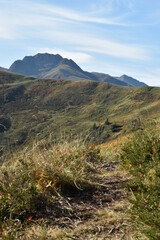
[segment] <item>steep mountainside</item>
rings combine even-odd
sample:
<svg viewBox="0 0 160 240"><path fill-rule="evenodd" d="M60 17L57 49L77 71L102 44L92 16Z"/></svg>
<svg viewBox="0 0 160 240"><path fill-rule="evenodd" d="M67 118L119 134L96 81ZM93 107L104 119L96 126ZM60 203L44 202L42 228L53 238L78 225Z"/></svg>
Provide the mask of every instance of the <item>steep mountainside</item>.
<svg viewBox="0 0 160 240"><path fill-rule="evenodd" d="M49 71L53 68L57 66L63 59L60 55L44 54L38 54L34 56L27 56L22 60L18 60L13 63L9 69L9 71L14 72L25 75L30 76L38 77L42 77Z"/></svg>
<svg viewBox="0 0 160 240"><path fill-rule="evenodd" d="M60 64L56 67L52 69L43 76L44 78L48 78L63 79L67 79L71 80L82 79L90 80L90 78L86 76L84 72L82 71L80 71L69 65L64 63L63 63L61 64Z"/></svg>
<svg viewBox="0 0 160 240"><path fill-rule="evenodd" d="M2 153L7 146L14 147L23 144L31 138L43 139L51 135L54 140L62 136L73 136L78 134L92 142L102 142L115 137L119 134L126 134L127 132L141 127L141 122L146 123L151 119L160 117L160 109L159 105L160 97L160 88L146 87L135 88L125 87L91 81L72 81L48 79L35 79L31 77L26 77L1 71L0 74L0 150Z"/></svg>
<svg viewBox="0 0 160 240"><path fill-rule="evenodd" d="M59 54L55 55L46 53L44 54L38 54L34 56L28 56L23 58L25 59L21 60L18 60L13 63L9 69L10 72L14 72L20 74L22 74L26 76L30 76L38 78L53 78L58 79L79 80L89 80L101 82L106 82L118 85L125 86L144 86L145 84L138 81L134 79L127 77L128 76L118 78L110 76L110 75L102 73L94 73L96 72L91 73L82 70L73 60L69 60L65 58L62 58Z"/></svg>

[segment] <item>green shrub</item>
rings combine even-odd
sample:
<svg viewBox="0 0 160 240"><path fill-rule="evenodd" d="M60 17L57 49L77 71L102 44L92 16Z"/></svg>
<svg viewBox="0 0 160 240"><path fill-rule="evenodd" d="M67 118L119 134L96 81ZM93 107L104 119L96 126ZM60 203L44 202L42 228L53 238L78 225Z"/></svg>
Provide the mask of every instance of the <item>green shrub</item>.
<svg viewBox="0 0 160 240"><path fill-rule="evenodd" d="M132 197L131 201L133 205L132 212L134 216L138 216L138 220L147 226L143 230L150 239L160 240L160 136L152 132L140 131L142 132L137 133L134 138L123 147L121 155L121 159L124 165L129 171L132 175L132 179L128 183L128 187L132 193Z"/></svg>
<svg viewBox="0 0 160 240"><path fill-rule="evenodd" d="M107 126L111 124L111 121L110 123L108 117L105 122L105 126L106 124Z"/></svg>

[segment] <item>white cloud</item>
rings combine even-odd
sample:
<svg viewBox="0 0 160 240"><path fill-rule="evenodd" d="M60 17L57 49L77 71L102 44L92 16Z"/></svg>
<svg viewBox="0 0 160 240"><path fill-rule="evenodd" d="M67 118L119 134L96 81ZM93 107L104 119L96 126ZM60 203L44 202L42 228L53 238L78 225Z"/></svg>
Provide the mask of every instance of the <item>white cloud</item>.
<svg viewBox="0 0 160 240"><path fill-rule="evenodd" d="M14 39L16 34L15 33L12 27L12 26L8 20L7 22L7 16L6 16L2 14L0 14L0 39Z"/></svg>
<svg viewBox="0 0 160 240"><path fill-rule="evenodd" d="M50 35L50 39L55 39L60 42L63 43L68 44L77 51L83 51L93 53L103 54L106 55L120 58L124 58L132 60L148 60L149 56L145 48L141 46L138 46L130 44L120 43L118 42L105 39L96 37L91 35L87 35L72 33L74 32L57 32L56 33L52 32L46 32L46 34L44 34L44 38L48 38Z"/></svg>
<svg viewBox="0 0 160 240"><path fill-rule="evenodd" d="M0 30L0 39L13 39L13 34L10 29L3 27L1 27Z"/></svg>
<svg viewBox="0 0 160 240"><path fill-rule="evenodd" d="M112 41L102 39L94 38L89 38L84 41L83 47L79 47L78 49L82 49L86 51L96 53L112 56L122 58L137 60L147 60L149 57L144 49L130 44L124 44Z"/></svg>
<svg viewBox="0 0 160 240"><path fill-rule="evenodd" d="M156 72L153 72L153 74L150 72L146 73L141 73L137 74L139 73L134 74L138 77L140 77L138 78L143 80L141 81L143 81L150 86L155 86L160 87L160 73Z"/></svg>

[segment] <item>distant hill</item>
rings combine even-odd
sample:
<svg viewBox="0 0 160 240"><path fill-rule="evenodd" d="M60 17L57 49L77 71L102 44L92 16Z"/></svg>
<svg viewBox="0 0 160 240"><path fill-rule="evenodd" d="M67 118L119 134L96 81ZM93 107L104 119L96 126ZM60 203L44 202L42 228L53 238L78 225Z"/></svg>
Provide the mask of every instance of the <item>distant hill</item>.
<svg viewBox="0 0 160 240"><path fill-rule="evenodd" d="M1 67L0 66L0 71L7 71L8 69Z"/></svg>
<svg viewBox="0 0 160 240"><path fill-rule="evenodd" d="M128 82L122 81L120 80L107 74L94 72L92 73L91 73L95 81L102 82L110 83L115 85L126 86L130 86L130 84L126 83Z"/></svg>
<svg viewBox="0 0 160 240"><path fill-rule="evenodd" d="M122 75L121 77L116 77L117 79L124 82L129 84L129 85L138 87L142 86L146 86L146 84L142 82L138 81L135 79L126 75Z"/></svg>
<svg viewBox="0 0 160 240"><path fill-rule="evenodd" d="M11 72L5 71L0 69L0 84L5 84L18 83L23 82L29 80L34 80L34 78L32 77L26 77L22 75L14 73L9 73Z"/></svg>
<svg viewBox="0 0 160 240"><path fill-rule="evenodd" d="M10 67L8 71L13 72L27 76L30 76L38 78L52 78L56 79L79 80L90 80L100 82L107 82L113 84L124 86L143 86L147 84L142 83L137 80L132 78L125 75L122 76L118 78L119 77L113 77L107 74L101 73L92 72L92 73L85 71L84 71L72 60L70 60L66 58L64 58L57 54L58 55L49 54L47 53L41 54L40 53L34 56L27 56L22 59L24 60L19 60L15 61Z"/></svg>

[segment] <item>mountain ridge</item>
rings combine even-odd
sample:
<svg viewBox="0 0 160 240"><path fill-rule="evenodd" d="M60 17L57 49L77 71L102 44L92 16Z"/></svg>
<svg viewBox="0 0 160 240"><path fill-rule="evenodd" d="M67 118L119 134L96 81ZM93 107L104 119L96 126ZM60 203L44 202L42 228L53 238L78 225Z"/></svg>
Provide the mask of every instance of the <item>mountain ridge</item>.
<svg viewBox="0 0 160 240"><path fill-rule="evenodd" d="M114 77L109 75L109 74L93 72L88 72L83 70L71 59L64 58L58 54L54 55L55 54L43 53L39 53L33 56L26 56L21 60L16 60L10 67L8 72L12 72L20 74L37 78L52 78L56 79L77 80L88 80L100 82L105 82L117 85L126 86L135 86L137 87L142 86L146 86L146 84L126 75L122 75L121 77Z"/></svg>

